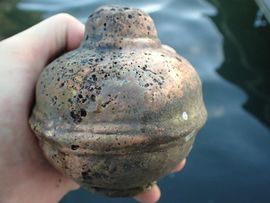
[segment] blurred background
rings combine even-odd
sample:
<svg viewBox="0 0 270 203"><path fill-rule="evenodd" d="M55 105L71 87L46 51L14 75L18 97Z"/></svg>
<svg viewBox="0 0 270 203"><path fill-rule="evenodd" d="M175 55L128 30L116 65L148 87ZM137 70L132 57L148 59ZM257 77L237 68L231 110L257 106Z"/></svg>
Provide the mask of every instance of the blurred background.
<svg viewBox="0 0 270 203"><path fill-rule="evenodd" d="M50 16L60 12L66 12L85 22L90 13L103 4L118 4L140 8L149 13L154 20L162 43L167 44L173 47L193 64L201 77L203 83L204 97L209 115L207 123L198 136L185 168L181 173L169 175L158 182L162 192L161 203L228 203L270 203L270 27L268 22L270 1L266 0L159 0L152 1L148 0L80 0L76 1L70 0L0 0L0 40L8 37ZM108 198L87 192L82 189L70 193L63 198L61 203L131 203L136 201L130 198Z"/></svg>

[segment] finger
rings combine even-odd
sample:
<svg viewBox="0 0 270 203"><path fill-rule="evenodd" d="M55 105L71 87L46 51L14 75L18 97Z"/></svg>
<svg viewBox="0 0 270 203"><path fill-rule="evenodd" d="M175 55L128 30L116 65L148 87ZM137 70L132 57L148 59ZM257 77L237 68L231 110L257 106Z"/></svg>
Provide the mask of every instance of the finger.
<svg viewBox="0 0 270 203"><path fill-rule="evenodd" d="M172 172L178 172L183 169L186 163L186 159L183 159L174 169Z"/></svg>
<svg viewBox="0 0 270 203"><path fill-rule="evenodd" d="M26 30L12 37L5 40L1 43L1 48L6 45L6 49L13 51L13 58L21 59L23 63L32 64L35 69L39 72L48 62L50 60L59 54L64 51L71 50L79 46L80 43L83 38L84 28L83 24L81 23L73 17L67 14L59 14L49 18Z"/></svg>
<svg viewBox="0 0 270 203"><path fill-rule="evenodd" d="M136 196L133 198L142 203L155 203L159 200L161 195L159 187L155 184L154 184L149 191L147 191Z"/></svg>

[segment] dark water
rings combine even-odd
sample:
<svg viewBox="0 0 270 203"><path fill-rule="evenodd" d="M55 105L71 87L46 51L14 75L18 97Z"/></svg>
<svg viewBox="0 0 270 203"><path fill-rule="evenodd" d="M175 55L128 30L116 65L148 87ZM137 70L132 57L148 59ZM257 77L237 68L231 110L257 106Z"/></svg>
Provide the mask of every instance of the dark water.
<svg viewBox="0 0 270 203"><path fill-rule="evenodd" d="M75 16L84 22L89 13L102 4L111 3L123 4L141 8L148 12L154 19L162 42L175 48L178 52L189 60L196 68L203 81L204 96L209 115L208 121L200 133L197 139L184 170L178 174L174 174L162 179L159 183L162 193L161 203L174 203L178 202L205 203L240 203L266 203L270 202L270 70L270 26L258 18L258 9L253 0L237 0L233 1L221 0L166 0L158 0L153 3L149 1L108 1L88 0L76 1L50 0L42 1L26 0L18 3L18 10L14 9L14 13L19 12L34 21L31 12L36 11L35 20L39 15L43 18L64 11ZM118 202L122 203L135 202L131 199L111 199L92 194L81 189L65 196L60 203L82 202L109 203ZM4 16L0 21L7 20L10 16ZM23 29L21 21L16 27ZM13 33L3 34L2 29L0 36L6 36Z"/></svg>

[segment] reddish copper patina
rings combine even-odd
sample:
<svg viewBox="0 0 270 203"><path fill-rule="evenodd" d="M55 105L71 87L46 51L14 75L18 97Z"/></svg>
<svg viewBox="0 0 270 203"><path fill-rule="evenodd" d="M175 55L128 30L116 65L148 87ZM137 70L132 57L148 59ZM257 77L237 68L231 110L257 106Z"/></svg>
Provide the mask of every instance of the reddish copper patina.
<svg viewBox="0 0 270 203"><path fill-rule="evenodd" d="M30 121L31 126L38 138L46 157L54 167L89 190L103 193L110 196L129 196L137 194L149 188L153 182L171 172L178 162L186 157L191 149L195 136L206 120L207 115L202 96L201 82L193 67L184 58L180 56L171 48L160 43L154 23L150 16L138 9L116 6L103 6L88 17L84 39L79 48L63 55L53 61L43 70L38 81L36 91L36 103Z"/></svg>

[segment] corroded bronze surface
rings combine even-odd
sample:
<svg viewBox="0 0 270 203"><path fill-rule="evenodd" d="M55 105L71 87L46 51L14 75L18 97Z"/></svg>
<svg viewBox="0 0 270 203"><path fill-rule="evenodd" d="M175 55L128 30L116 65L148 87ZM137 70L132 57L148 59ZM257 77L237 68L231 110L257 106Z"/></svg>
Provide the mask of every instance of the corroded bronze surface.
<svg viewBox="0 0 270 203"><path fill-rule="evenodd" d="M73 179L85 188L111 196L129 196L137 194L149 188L153 182L172 171L179 161L186 157L191 149L196 134L205 122L207 115L202 97L201 83L197 74L191 65L171 48L160 44L154 24L150 16L138 9L115 6L105 6L98 9L88 18L84 40L79 48L63 55L48 65L41 74L37 84L36 93L36 103L30 121L31 126L38 138L46 157L55 168Z"/></svg>

